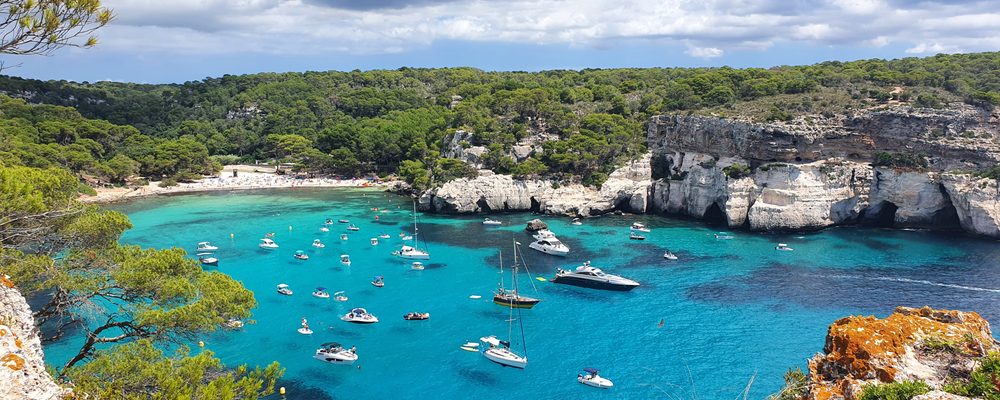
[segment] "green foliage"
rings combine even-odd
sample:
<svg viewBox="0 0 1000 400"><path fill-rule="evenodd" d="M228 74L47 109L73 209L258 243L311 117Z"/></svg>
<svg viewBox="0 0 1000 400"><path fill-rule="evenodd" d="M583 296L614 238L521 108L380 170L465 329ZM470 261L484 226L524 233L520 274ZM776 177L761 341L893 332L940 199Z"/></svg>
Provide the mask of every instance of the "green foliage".
<svg viewBox="0 0 1000 400"><path fill-rule="evenodd" d="M547 166L536 158L528 158L515 166L511 172L515 176L520 178L533 177L546 173L548 170Z"/></svg>
<svg viewBox="0 0 1000 400"><path fill-rule="evenodd" d="M439 158L433 170L433 177L436 182L441 183L460 178L473 178L478 175L478 171L473 167L460 160L451 158Z"/></svg>
<svg viewBox="0 0 1000 400"><path fill-rule="evenodd" d="M944 107L944 104L940 98L932 93L920 93L917 97L914 103L918 107L934 108L938 109Z"/></svg>
<svg viewBox="0 0 1000 400"><path fill-rule="evenodd" d="M956 380L948 383L942 390L950 393L968 397L979 398L990 400L1000 400L1000 389L996 383L1000 380L1000 352L993 351L979 360L979 365L970 375L967 380Z"/></svg>
<svg viewBox="0 0 1000 400"><path fill-rule="evenodd" d="M768 400L799 400L806 394L808 381L806 375L798 368L790 369L784 374L784 386L779 392L768 397Z"/></svg>
<svg viewBox="0 0 1000 400"><path fill-rule="evenodd" d="M882 166L905 169L916 169L918 170L928 168L928 163L926 157L921 154L903 153L875 152L875 159L872 164L874 166Z"/></svg>
<svg viewBox="0 0 1000 400"><path fill-rule="evenodd" d="M930 352L960 353L962 349L960 343L938 335L930 336L923 339L920 345L922 348Z"/></svg>
<svg viewBox="0 0 1000 400"><path fill-rule="evenodd" d="M985 178L997 180L1000 180L1000 165L995 165L991 167L977 172L973 175L978 178Z"/></svg>
<svg viewBox="0 0 1000 400"><path fill-rule="evenodd" d="M91 362L73 370L68 376L73 383L75 394L97 398L107 398L144 400L157 399L255 399L274 393L275 382L283 375L284 370L274 363L265 368L250 369L244 365L231 370L224 367L211 351L205 350L196 355L190 355L187 348L180 348L173 357L167 357L148 340L140 340L105 350L99 351Z"/></svg>
<svg viewBox="0 0 1000 400"><path fill-rule="evenodd" d="M731 165L723 168L723 173L728 177L732 179L739 179L750 175L751 171L750 166L743 164L735 163Z"/></svg>
<svg viewBox="0 0 1000 400"><path fill-rule="evenodd" d="M906 381L904 382L898 382L869 385L863 387L859 400L908 400L915 396L929 392L930 388L924 381Z"/></svg>
<svg viewBox="0 0 1000 400"><path fill-rule="evenodd" d="M422 162L418 161L404 160L399 167L399 174L405 181L418 190L422 190L428 188L430 184L430 173Z"/></svg>

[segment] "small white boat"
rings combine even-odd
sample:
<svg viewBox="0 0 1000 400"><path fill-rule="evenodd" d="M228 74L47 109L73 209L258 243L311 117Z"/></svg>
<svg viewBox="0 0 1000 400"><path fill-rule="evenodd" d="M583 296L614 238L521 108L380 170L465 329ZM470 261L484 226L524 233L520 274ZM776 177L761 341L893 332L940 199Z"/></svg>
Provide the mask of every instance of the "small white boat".
<svg viewBox="0 0 1000 400"><path fill-rule="evenodd" d="M212 253L198 253L197 255L199 260L202 265L214 266L218 266L218 262L219 262L218 258L212 256Z"/></svg>
<svg viewBox="0 0 1000 400"><path fill-rule="evenodd" d="M349 365L358 360L355 347L345 350L341 344L334 342L329 342L327 343L323 343L320 348L315 351L314 358L322 361L334 364L342 364Z"/></svg>
<svg viewBox="0 0 1000 400"><path fill-rule="evenodd" d="M337 301L341 301L341 302L349 300L347 299L349 298L343 294L346 292L342 291L341 291L334 293L335 297L333 298Z"/></svg>
<svg viewBox="0 0 1000 400"><path fill-rule="evenodd" d="M411 264L411 269L416 270L423 270L426 268L425 267L422 262L416 261Z"/></svg>
<svg viewBox="0 0 1000 400"><path fill-rule="evenodd" d="M327 218L324 223L324 225L331 225L333 224L333 220L329 218Z"/></svg>
<svg viewBox="0 0 1000 400"><path fill-rule="evenodd" d="M268 238L261 238L260 241L259 248L269 250L276 249L279 247L274 241Z"/></svg>
<svg viewBox="0 0 1000 400"><path fill-rule="evenodd" d="M341 264L346 265L351 265L351 261L349 255L345 254L344 254L340 256Z"/></svg>
<svg viewBox="0 0 1000 400"><path fill-rule="evenodd" d="M218 247L213 245L209 242L199 242L197 245L197 250L200 252L211 251L215 251L219 249Z"/></svg>
<svg viewBox="0 0 1000 400"><path fill-rule="evenodd" d="M223 322L223 326L230 329L238 329L243 327L244 326L244 322L238 319L234 318L231 318L224 323Z"/></svg>
<svg viewBox="0 0 1000 400"><path fill-rule="evenodd" d="M775 248L776 250L781 251L792 251L795 249L789 248L787 244L783 243L779 243Z"/></svg>
<svg viewBox="0 0 1000 400"><path fill-rule="evenodd" d="M293 294L292 290L290 290L288 285L286 284L281 284L277 285L277 292L284 295L293 295Z"/></svg>
<svg viewBox="0 0 1000 400"><path fill-rule="evenodd" d="M646 232L646 233L650 232L650 229L648 228L643 224L639 222L636 222L631 225L630 230L633 231Z"/></svg>
<svg viewBox="0 0 1000 400"><path fill-rule="evenodd" d="M631 231L629 235L629 239L632 240L645 240L646 238L645 236L641 235L638 234L633 231Z"/></svg>
<svg viewBox="0 0 1000 400"><path fill-rule="evenodd" d="M384 233L380 235L379 234L378 238L383 239L389 239L392 237L388 234Z"/></svg>
<svg viewBox="0 0 1000 400"><path fill-rule="evenodd" d="M360 229L360 228L353 224L350 224L346 229L350 231L359 231Z"/></svg>
<svg viewBox="0 0 1000 400"><path fill-rule="evenodd" d="M393 254L402 258L407 259L420 259L425 260L430 258L428 253L425 251L417 249L415 247L403 245L399 250L394 252Z"/></svg>
<svg viewBox="0 0 1000 400"><path fill-rule="evenodd" d="M341 223L348 223L351 222L347 219L339 219L338 222Z"/></svg>
<svg viewBox="0 0 1000 400"><path fill-rule="evenodd" d="M341 234L340 238L343 242L344 241L348 240L348 235L346 234Z"/></svg>
<svg viewBox="0 0 1000 400"><path fill-rule="evenodd" d="M327 291L326 293L326 288L322 287L317 287L315 291L311 293L313 296L319 298L327 299L331 296L330 295Z"/></svg>
<svg viewBox="0 0 1000 400"><path fill-rule="evenodd" d="M502 341L493 336L480 338L482 342L489 344L489 348L483 352L484 357L495 363L502 365L522 369L526 368L527 363L527 358L519 355L510 350L510 343L506 341Z"/></svg>
<svg viewBox="0 0 1000 400"><path fill-rule="evenodd" d="M376 246L374 245L378 245L378 238L371 238L370 241L371 245Z"/></svg>
<svg viewBox="0 0 1000 400"><path fill-rule="evenodd" d="M380 288L385 286L384 280L383 276L375 276L371 282L372 285Z"/></svg>
<svg viewBox="0 0 1000 400"><path fill-rule="evenodd" d="M663 254L663 258L667 259L668 260L676 260L679 258L678 257L668 250Z"/></svg>
<svg viewBox="0 0 1000 400"><path fill-rule="evenodd" d="M413 236L407 235L401 237L401 240L405 241L412 240L413 238Z"/></svg>
<svg viewBox="0 0 1000 400"><path fill-rule="evenodd" d="M558 256L566 256L570 250L567 246L555 238L551 238L547 239L540 239L530 243L528 247L547 254Z"/></svg>
<svg viewBox="0 0 1000 400"><path fill-rule="evenodd" d="M483 225L490 225L497 226L502 225L502 222L497 220L493 220L489 218L485 218L483 222L482 221Z"/></svg>
<svg viewBox="0 0 1000 400"><path fill-rule="evenodd" d="M571 223L571 225L579 226L582 225L582 221L578 218L574 218Z"/></svg>
<svg viewBox="0 0 1000 400"><path fill-rule="evenodd" d="M302 251L298 249L293 256L293 257L299 260L308 260L309 256Z"/></svg>
<svg viewBox="0 0 1000 400"><path fill-rule="evenodd" d="M378 318L363 308L354 308L348 313L341 317L342 321L361 324L370 324L379 322Z"/></svg>
<svg viewBox="0 0 1000 400"><path fill-rule="evenodd" d="M321 226L323 227L320 227L320 231L323 232L328 232L331 230L327 227L325 226Z"/></svg>
<svg viewBox="0 0 1000 400"><path fill-rule="evenodd" d="M732 235L730 235L723 233L716 233L718 234L714 234L714 237L719 240L730 240L734 238Z"/></svg>
<svg viewBox="0 0 1000 400"><path fill-rule="evenodd" d="M467 342L461 346L460 345L460 349L471 352L478 352L480 344L475 342Z"/></svg>
<svg viewBox="0 0 1000 400"><path fill-rule="evenodd" d="M313 334L313 332L309 327L305 318L303 318L302 321L301 326L298 330L299 333L305 335L309 335Z"/></svg>
<svg viewBox="0 0 1000 400"><path fill-rule="evenodd" d="M582 384L593 387L605 389L609 389L613 386L613 382L598 375L599 371L593 368L584 368L584 374L578 374L577 381Z"/></svg>
<svg viewBox="0 0 1000 400"><path fill-rule="evenodd" d="M320 239L315 239L312 244L313 247L318 248L325 248L325 244L322 243Z"/></svg>

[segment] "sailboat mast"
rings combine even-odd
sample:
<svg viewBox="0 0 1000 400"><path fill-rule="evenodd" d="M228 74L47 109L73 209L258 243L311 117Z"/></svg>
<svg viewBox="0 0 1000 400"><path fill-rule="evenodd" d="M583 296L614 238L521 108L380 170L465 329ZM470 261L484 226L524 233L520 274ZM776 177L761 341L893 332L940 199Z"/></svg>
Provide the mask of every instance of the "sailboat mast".
<svg viewBox="0 0 1000 400"><path fill-rule="evenodd" d="M514 286L515 296L518 292L518 282L516 274L517 269L517 265L516 261L517 259L518 245L516 239L512 239L514 243L514 254L515 262L514 266L512 270L512 278L514 281ZM527 359L526 343L524 335L523 323L522 318L521 312L521 308L518 308L518 319L521 336L522 350L523 351L525 360ZM513 302L511 302L511 313L513 313Z"/></svg>
<svg viewBox="0 0 1000 400"><path fill-rule="evenodd" d="M499 253L500 261L500 289L502 290L504 289L503 272L503 267L502 248Z"/></svg>

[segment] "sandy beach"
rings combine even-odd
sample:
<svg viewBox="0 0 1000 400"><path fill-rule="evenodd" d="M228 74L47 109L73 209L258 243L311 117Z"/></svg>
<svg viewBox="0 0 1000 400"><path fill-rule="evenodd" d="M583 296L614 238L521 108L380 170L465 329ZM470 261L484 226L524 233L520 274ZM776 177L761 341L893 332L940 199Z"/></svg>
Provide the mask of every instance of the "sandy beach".
<svg viewBox="0 0 1000 400"><path fill-rule="evenodd" d="M305 187L309 188L360 187L369 187L383 185L378 183L373 183L365 179L350 179L316 178L298 179L284 175L279 175L269 172L262 172L251 166L226 166L219 176L206 178L190 183L180 183L174 186L166 187L160 187L158 182L151 182L145 186L134 188L117 187L113 188L95 188L97 194L93 196L84 195L79 198L80 201L90 203L105 203L121 201L145 196L210 191L243 190L281 188L290 188ZM238 176L232 177L234 169L238 171Z"/></svg>

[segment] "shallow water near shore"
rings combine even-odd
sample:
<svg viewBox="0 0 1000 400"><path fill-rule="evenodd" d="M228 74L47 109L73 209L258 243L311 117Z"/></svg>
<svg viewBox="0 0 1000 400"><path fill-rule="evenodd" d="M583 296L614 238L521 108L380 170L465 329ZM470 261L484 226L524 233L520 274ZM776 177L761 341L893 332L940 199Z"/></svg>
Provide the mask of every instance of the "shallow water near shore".
<svg viewBox="0 0 1000 400"><path fill-rule="evenodd" d="M448 399L493 398L737 399L754 376L748 398L761 399L781 388L783 374L789 367L806 367L805 359L821 350L828 324L850 314L887 315L898 305L976 310L994 324L1000 322L1000 249L995 241L923 232L842 227L809 234L767 234L732 232L733 240L716 240L713 229L701 223L653 216L608 216L585 220L583 226L571 226L567 217L539 216L572 250L567 258L548 256L527 248L530 238L522 227L535 216L525 212L495 215L505 226L482 226L482 216L419 215L421 238L426 239L432 257L424 271L411 270L409 262L390 255L400 245L399 232L411 232L410 199L371 190L341 189L300 189L267 191L206 193L142 199L114 207L128 214L135 226L123 236L122 243L161 248L183 247L193 256L196 242L211 241L218 246L219 270L241 281L256 294L255 322L241 329L208 334L203 340L227 365L280 363L288 370L279 385L287 387L289 399L429 398ZM488 335L507 336L507 309L491 303L491 292L498 284L498 249L509 263L512 237L521 242L531 276L552 277L557 267L573 267L587 260L606 271L637 280L643 285L628 293L599 291L537 281L521 274L522 292L543 299L537 307L522 312L529 363L525 370L503 368L474 353L459 350L460 344ZM331 340L358 347L358 366L329 365L311 358L318 345ZM599 368L616 386L607 392L578 384L574 379L583 367ZM60 365L79 348L80 336L45 347L48 363ZM382 320L375 325L352 325L338 319L352 307L365 307ZM347 293L347 303L309 295L318 285ZM640 220L652 228L645 241L629 240L627 226ZM318 231L325 218L350 219L361 231L349 233L337 222L326 232ZM279 249L265 252L256 246L266 232L274 232ZM428 321L404 321L401 316L412 310L432 313ZM296 332L301 318L307 317L315 333L309 337ZM277 284L288 283L296 294L284 297L274 291ZM385 276L386 286L378 289L369 283L374 275ZM309 261L296 261L291 255L298 249L310 255ZM373 246L368 240L382 233L392 236ZM340 265L339 254L351 254L352 266ZM664 249L671 249L680 260L663 260ZM775 251L778 242L787 243L794 251ZM321 250L309 245L317 237L327 245ZM386 208L375 222L372 207ZM521 341L515 337L513 348L520 353Z"/></svg>

